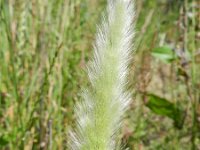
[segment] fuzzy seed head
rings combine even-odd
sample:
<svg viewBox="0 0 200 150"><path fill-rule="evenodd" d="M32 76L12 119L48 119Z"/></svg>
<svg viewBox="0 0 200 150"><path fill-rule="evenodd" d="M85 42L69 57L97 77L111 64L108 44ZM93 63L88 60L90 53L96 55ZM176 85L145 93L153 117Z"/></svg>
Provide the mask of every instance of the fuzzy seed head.
<svg viewBox="0 0 200 150"><path fill-rule="evenodd" d="M132 40L134 36L134 23L133 25L134 9L133 2L130 0L109 0L106 13L103 15L101 24L97 28L96 41L94 45L94 55L88 66L88 74L91 85L91 88L83 92L83 101L77 104L75 110L77 121L77 126L76 131L71 133L70 149L74 150L109 150L116 149L117 145L115 140L121 124L125 111L127 110L130 103L130 93L126 91L127 77L132 47Z"/></svg>

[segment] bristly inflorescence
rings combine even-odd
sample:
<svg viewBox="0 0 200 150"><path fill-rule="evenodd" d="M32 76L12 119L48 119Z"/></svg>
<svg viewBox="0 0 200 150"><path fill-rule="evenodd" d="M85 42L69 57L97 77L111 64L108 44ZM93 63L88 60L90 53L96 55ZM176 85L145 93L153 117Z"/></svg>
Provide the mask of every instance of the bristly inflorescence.
<svg viewBox="0 0 200 150"><path fill-rule="evenodd" d="M132 0L109 0L107 10L105 14L102 18L102 22L100 26L98 26L95 45L94 46L94 54L93 58L88 66L88 75L91 83L91 87L83 92L83 101L77 104L75 111L77 122L77 127L75 131L70 133L70 149L75 150L109 150L116 149L116 144L115 140L125 112L130 104L130 93L126 91L127 77L132 47L132 41L134 34L134 26L133 22L134 14L134 8Z"/></svg>

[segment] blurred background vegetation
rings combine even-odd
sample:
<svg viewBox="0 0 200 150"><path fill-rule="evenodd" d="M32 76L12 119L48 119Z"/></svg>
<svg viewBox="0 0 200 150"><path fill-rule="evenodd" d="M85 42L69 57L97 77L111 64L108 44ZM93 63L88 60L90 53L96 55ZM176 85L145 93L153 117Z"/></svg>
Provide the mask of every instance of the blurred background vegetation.
<svg viewBox="0 0 200 150"><path fill-rule="evenodd" d="M58 150L67 149L67 134L70 128L74 126L74 119L73 110L75 102L80 100L81 88L87 86L86 64L92 53L92 44L95 38L96 24L98 24L103 10L105 10L106 0L0 0L0 149L5 150L22 150L41 149ZM129 88L133 93L133 101L124 121L121 136L123 143L132 150L200 150L200 144L200 26L200 0L136 0L136 14L135 18L136 26L136 36L134 42L134 58L130 67Z"/></svg>

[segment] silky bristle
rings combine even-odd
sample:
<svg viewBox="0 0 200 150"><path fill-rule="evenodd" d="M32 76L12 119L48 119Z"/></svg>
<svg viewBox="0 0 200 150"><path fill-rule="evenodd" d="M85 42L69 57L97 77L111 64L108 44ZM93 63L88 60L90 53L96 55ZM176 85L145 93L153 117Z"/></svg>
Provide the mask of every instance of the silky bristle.
<svg viewBox="0 0 200 150"><path fill-rule="evenodd" d="M132 0L109 0L107 10L105 14L102 18L102 22L97 30L96 41L94 45L94 55L88 66L88 74L91 85L91 87L83 93L83 100L77 104L75 110L77 122L77 129L71 134L70 149L77 150L109 150L117 148L115 140L125 113L129 106L131 98L131 94L126 89L128 70L128 66L131 59L132 45L132 40L134 36L134 25L133 21L134 17L134 6Z"/></svg>

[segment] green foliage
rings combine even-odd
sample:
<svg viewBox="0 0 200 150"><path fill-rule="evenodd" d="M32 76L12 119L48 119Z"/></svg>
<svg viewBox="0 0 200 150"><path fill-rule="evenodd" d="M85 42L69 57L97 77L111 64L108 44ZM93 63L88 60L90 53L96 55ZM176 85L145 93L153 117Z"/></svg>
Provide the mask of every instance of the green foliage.
<svg viewBox="0 0 200 150"><path fill-rule="evenodd" d="M180 129L184 126L183 125L185 117L185 113L180 106L171 102L170 101L155 95L151 94L149 94L148 97L148 101L146 105L149 108L155 113L159 115L166 116L174 120L174 126Z"/></svg>
<svg viewBox="0 0 200 150"><path fill-rule="evenodd" d="M65 149L67 138L66 134L69 130L69 126L74 126L74 114L73 109L76 102L80 100L80 95L81 87L88 84L85 71L87 62L91 55L92 46L95 36L95 28L99 21L99 16L104 8L107 0L0 0L0 149L5 150L32 149L34 150L39 149L60 150ZM121 134L124 143L131 149L145 149L149 150L166 149L182 150L195 149L199 149L200 145L200 124L199 120L200 114L200 107L199 100L200 92L199 88L200 82L200 59L199 50L200 46L199 37L200 25L199 15L198 0L136 0L136 21L135 56L133 61L134 65L130 67L130 86L133 93L133 102L130 109L127 114L127 118L124 122ZM163 112L169 114L173 112L179 117L170 117L165 114L152 113L146 105L147 99L145 93L154 93L161 96L158 98L168 97L167 102L171 103L166 107L159 104ZM170 119L178 124L183 128L178 130L172 127ZM181 125L181 120L179 116L185 116L183 125ZM161 114L164 117L156 117ZM172 48L167 46L172 44ZM153 107L158 111L160 109Z"/></svg>
<svg viewBox="0 0 200 150"><path fill-rule="evenodd" d="M58 149L64 147L65 135L69 126L73 121L73 104L79 97L78 93L80 88L79 84L86 84L83 70L88 56L88 52L91 47L92 40L92 36L95 26L93 26L101 8L95 9L95 14L91 19L92 12L88 7L90 2L85 0L81 1L77 0L73 1L65 0L54 1L38 0L34 1L25 0L13 1L1 0L0 3L0 64L1 62L0 71L0 135L2 139L1 149L37 149L41 148ZM4 141L10 141L7 143Z"/></svg>
<svg viewBox="0 0 200 150"><path fill-rule="evenodd" d="M9 140L3 137L0 137L0 148L4 147L5 146L9 143Z"/></svg>
<svg viewBox="0 0 200 150"><path fill-rule="evenodd" d="M162 61L166 63L169 63L175 60L177 57L173 49L169 47L165 46L161 47L158 47L153 49L152 51L152 55L156 58L157 58Z"/></svg>

